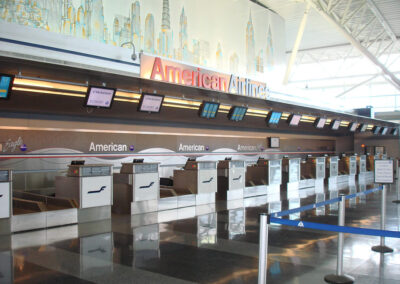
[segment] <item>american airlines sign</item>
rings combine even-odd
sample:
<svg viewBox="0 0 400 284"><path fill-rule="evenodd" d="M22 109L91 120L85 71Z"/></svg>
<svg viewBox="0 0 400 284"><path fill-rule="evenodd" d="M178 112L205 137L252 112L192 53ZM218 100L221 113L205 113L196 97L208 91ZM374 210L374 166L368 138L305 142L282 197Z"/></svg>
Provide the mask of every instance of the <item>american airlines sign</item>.
<svg viewBox="0 0 400 284"><path fill-rule="evenodd" d="M245 78L237 77L239 76L225 74L196 67L182 64L177 62L142 54L141 57L141 78L155 80L188 86L196 87L229 93L246 96L267 99L267 88L265 83L259 82Z"/></svg>

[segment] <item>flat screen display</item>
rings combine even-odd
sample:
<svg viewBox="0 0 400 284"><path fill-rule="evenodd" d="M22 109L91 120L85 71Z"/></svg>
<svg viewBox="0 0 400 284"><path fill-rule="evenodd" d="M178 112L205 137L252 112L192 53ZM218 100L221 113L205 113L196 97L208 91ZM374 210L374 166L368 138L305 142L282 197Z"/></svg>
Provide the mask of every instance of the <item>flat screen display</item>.
<svg viewBox="0 0 400 284"><path fill-rule="evenodd" d="M280 146L280 141L279 137L269 137L269 147L272 148L279 148Z"/></svg>
<svg viewBox="0 0 400 284"><path fill-rule="evenodd" d="M112 103L115 95L116 89L90 86L88 88L85 101L85 106L87 107L104 108L111 108Z"/></svg>
<svg viewBox="0 0 400 284"><path fill-rule="evenodd" d="M209 102L203 102L200 108L200 117L205 118L215 118L218 112L219 106L220 105L219 103Z"/></svg>
<svg viewBox="0 0 400 284"><path fill-rule="evenodd" d="M388 127L383 127L380 132L382 135L386 135L388 130Z"/></svg>
<svg viewBox="0 0 400 284"><path fill-rule="evenodd" d="M322 118L318 118L315 123L315 127L319 129L322 129L324 127L327 120L328 119L324 118L320 117Z"/></svg>
<svg viewBox="0 0 400 284"><path fill-rule="evenodd" d="M147 94L143 93L140 99L139 103L138 110L142 112L149 112L156 113L160 112L164 97L163 95L149 94Z"/></svg>
<svg viewBox="0 0 400 284"><path fill-rule="evenodd" d="M270 125L277 125L279 122L282 115L282 112L278 112L272 111L268 114L267 121L267 123Z"/></svg>
<svg viewBox="0 0 400 284"><path fill-rule="evenodd" d="M243 120L247 111L247 107L233 106L230 110L228 114L228 119L234 121L239 121Z"/></svg>
<svg viewBox="0 0 400 284"><path fill-rule="evenodd" d="M289 119L289 125L292 126L298 126L298 125L300 121L302 116L300 115L294 114L290 116Z"/></svg>
<svg viewBox="0 0 400 284"><path fill-rule="evenodd" d="M331 129L334 130L338 130L340 126L340 121L338 120L334 120L331 124Z"/></svg>
<svg viewBox="0 0 400 284"><path fill-rule="evenodd" d="M359 128L360 133L361 132L365 132L368 126L367 124L361 124Z"/></svg>
<svg viewBox="0 0 400 284"><path fill-rule="evenodd" d="M9 99L14 79L14 76L10 75L8 75L0 74L0 99Z"/></svg>
<svg viewBox="0 0 400 284"><path fill-rule="evenodd" d="M355 132L358 126L358 123L354 122L353 122L349 124L349 131L354 132Z"/></svg>
<svg viewBox="0 0 400 284"><path fill-rule="evenodd" d="M392 135L397 135L398 133L398 128L392 128L390 132Z"/></svg>
<svg viewBox="0 0 400 284"><path fill-rule="evenodd" d="M379 126L374 126L372 130L373 132L373 134L379 134L379 133L381 129L381 127Z"/></svg>

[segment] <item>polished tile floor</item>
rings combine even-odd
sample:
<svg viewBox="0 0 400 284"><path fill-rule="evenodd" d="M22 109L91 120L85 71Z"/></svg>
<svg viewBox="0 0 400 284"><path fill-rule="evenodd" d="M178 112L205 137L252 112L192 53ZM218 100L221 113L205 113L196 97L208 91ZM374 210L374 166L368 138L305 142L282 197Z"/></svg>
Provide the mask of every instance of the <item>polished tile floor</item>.
<svg viewBox="0 0 400 284"><path fill-rule="evenodd" d="M280 196L264 196L232 202L219 202L214 206L202 206L136 216L114 215L112 220L16 234L0 238L0 283L198 283L256 283L258 270L258 236L259 232L258 217L260 212L274 212L297 207L337 197L339 192L348 193L364 190L365 186L350 186L340 190L326 188L322 191L311 188L288 192L282 191ZM268 265L268 283L323 283L324 275L334 273L336 265L337 234L275 225L270 225ZM394 253L382 255L371 250L371 246L379 244L379 237L352 235L345 234L344 272L355 277L355 283L400 283L400 239L387 239L386 244L394 249ZM346 202L346 225L370 228L379 228L380 192ZM293 215L288 218L333 224L337 223L337 205L331 205ZM400 224L400 206L391 202L395 197L395 188L389 188L386 229L398 231Z"/></svg>

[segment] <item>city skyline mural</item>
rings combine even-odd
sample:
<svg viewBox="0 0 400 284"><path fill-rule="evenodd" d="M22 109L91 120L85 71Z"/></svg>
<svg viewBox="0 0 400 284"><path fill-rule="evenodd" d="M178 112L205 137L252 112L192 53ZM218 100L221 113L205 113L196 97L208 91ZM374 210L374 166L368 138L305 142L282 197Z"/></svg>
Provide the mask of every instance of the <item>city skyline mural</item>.
<svg viewBox="0 0 400 284"><path fill-rule="evenodd" d="M147 53L236 74L259 75L277 70L278 65L284 64L285 57L284 28L283 19L269 11L247 0L232 1L228 0L213 1L209 0L143 0L139 1L119 0L1 0L0 5L0 20L40 29L65 35L120 47L131 48L130 42L134 43L137 51L143 51Z"/></svg>

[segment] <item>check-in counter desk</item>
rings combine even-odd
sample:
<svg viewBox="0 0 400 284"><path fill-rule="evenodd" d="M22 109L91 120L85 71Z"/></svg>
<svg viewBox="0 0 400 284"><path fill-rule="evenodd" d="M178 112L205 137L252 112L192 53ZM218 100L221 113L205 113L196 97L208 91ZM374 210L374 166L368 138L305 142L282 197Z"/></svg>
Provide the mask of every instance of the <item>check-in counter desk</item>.
<svg viewBox="0 0 400 284"><path fill-rule="evenodd" d="M244 196L245 180L246 170L245 165L245 161L239 160L224 160L218 162L218 187L217 198L221 200L229 200L242 199Z"/></svg>
<svg viewBox="0 0 400 284"><path fill-rule="evenodd" d="M78 223L87 222L107 219L111 218L111 209L113 198L113 186L112 165L106 164L89 164L85 165L69 165L67 176L56 176L56 197L70 199L74 200L78 206Z"/></svg>
<svg viewBox="0 0 400 284"><path fill-rule="evenodd" d="M365 155L361 155L357 157L357 166L358 182L366 184L371 183L374 181L374 175L373 171L368 171L367 168L367 156Z"/></svg>
<svg viewBox="0 0 400 284"><path fill-rule="evenodd" d="M369 154L366 156L367 166L367 171L374 172L374 163L375 159L374 155Z"/></svg>
<svg viewBox="0 0 400 284"><path fill-rule="evenodd" d="M339 161L339 168L338 183L350 183L348 182L354 183L356 174L357 172L357 157L355 156L342 156Z"/></svg>
<svg viewBox="0 0 400 284"><path fill-rule="evenodd" d="M168 209L191 206L195 205L214 204L215 202L215 197L217 190L217 162L213 161L192 161L188 160L182 170L174 170L173 175L173 186L169 189L174 193L170 196L163 196L163 191L167 187L161 187L160 199L160 203L163 209ZM176 197L176 201L171 198Z"/></svg>
<svg viewBox="0 0 400 284"><path fill-rule="evenodd" d="M332 185L336 185L337 184L338 172L338 160L339 160L337 156L329 156L331 157L326 157L326 179L328 180L328 184L331 186Z"/></svg>
<svg viewBox="0 0 400 284"><path fill-rule="evenodd" d="M308 157L306 160L301 162L301 166L299 188L321 187L324 183L325 175L325 157Z"/></svg>
<svg viewBox="0 0 400 284"><path fill-rule="evenodd" d="M293 196L292 192L294 192L298 193L299 183L300 181L300 165L301 159L299 158L288 158L286 157L282 159L282 184L287 186L287 198L289 199L293 197L298 197L297 193L297 196Z"/></svg>
<svg viewBox="0 0 400 284"><path fill-rule="evenodd" d="M246 185L244 193L244 197L249 197L268 194L280 194L280 186L282 182L282 159L268 160L260 158L255 165L247 166L246 177Z"/></svg>
<svg viewBox="0 0 400 284"><path fill-rule="evenodd" d="M159 182L158 163L152 163L134 162L132 163L122 163L120 172L113 175L114 188L113 197L113 204L112 209L114 213L131 214L138 214L158 211L158 204L160 188Z"/></svg>
<svg viewBox="0 0 400 284"><path fill-rule="evenodd" d="M0 234L7 234L11 232L10 218L12 214L11 192L12 188L12 171L8 169L0 169Z"/></svg>

